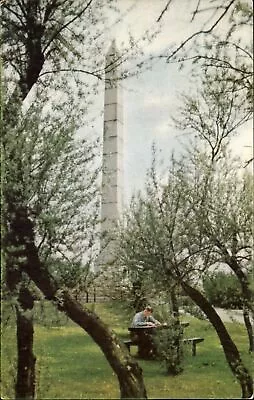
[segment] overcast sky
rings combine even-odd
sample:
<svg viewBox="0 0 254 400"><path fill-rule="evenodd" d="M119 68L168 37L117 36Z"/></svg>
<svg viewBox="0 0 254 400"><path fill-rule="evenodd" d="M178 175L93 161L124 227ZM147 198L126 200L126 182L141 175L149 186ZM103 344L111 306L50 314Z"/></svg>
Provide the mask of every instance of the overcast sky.
<svg viewBox="0 0 254 400"><path fill-rule="evenodd" d="M144 72L137 77L130 78L123 82L124 91L123 96L125 148L124 158L125 190L125 196L127 201L133 191L142 188L146 172L150 165L152 143L155 141L165 159L169 158L172 151L181 151L181 146L177 138L179 134L172 125L170 118L175 113L178 101L178 93L189 89L191 80L187 67L180 72L176 64L166 64L165 60L155 63L153 70ZM146 54L159 54L185 38L203 24L206 20L205 14L194 24L189 24L191 8L198 2L182 0L174 1L165 14L159 24L155 22L168 1L164 0L137 0L134 8L127 13L123 21L108 32L108 42L115 38L117 46L121 49L127 43L129 32L136 38L140 38L148 29L154 31L160 28L160 32L150 44L144 48ZM245 159L250 158L253 150L253 136L252 125L250 122L231 143L234 152ZM118 0L123 10L129 10L134 1L128 0ZM97 129L102 129L102 118L97 123Z"/></svg>

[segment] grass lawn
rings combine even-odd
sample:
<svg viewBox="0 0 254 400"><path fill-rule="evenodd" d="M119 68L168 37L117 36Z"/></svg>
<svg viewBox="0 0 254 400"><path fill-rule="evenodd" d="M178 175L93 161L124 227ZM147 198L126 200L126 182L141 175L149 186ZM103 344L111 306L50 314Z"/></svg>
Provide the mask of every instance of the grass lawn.
<svg viewBox="0 0 254 400"><path fill-rule="evenodd" d="M45 312L46 318L43 325L39 320L35 327L35 353L37 357L37 398L42 399L104 399L119 398L118 381L104 357L102 352L86 333L63 316L59 315L49 303ZM150 398L241 398L240 386L235 380L227 364L217 336L211 325L207 322L188 316L183 319L190 322L190 326L185 329L185 337L199 336L204 337L205 341L197 345L197 357L191 357L191 346L184 345L184 371L180 375L173 377L166 375L164 365L158 361L151 361L137 360L142 368L148 396ZM1 360L2 364L2 383L1 398L10 399L14 398L15 356L15 328L10 318L8 325L3 327L2 332ZM128 337L127 328L131 319L121 304L114 302L94 305L90 304L109 326L123 339ZM246 365L251 369L251 358L248 353L247 338L243 325L234 322L226 324L241 353ZM136 351L135 346L131 351L134 358Z"/></svg>

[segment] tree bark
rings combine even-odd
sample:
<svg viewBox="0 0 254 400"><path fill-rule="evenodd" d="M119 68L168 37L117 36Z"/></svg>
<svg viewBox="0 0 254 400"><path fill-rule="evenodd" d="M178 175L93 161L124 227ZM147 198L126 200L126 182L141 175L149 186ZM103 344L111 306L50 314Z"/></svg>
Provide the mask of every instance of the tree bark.
<svg viewBox="0 0 254 400"><path fill-rule="evenodd" d="M177 293L177 288L178 287L174 286L171 288L170 295L170 299L174 321L173 324L173 330L175 337L174 343L174 347L176 352L174 363L174 367L175 374L179 374L183 370L182 361L182 344L183 328L181 327L178 301L176 291ZM172 370L172 365L171 368L168 370L169 374Z"/></svg>
<svg viewBox="0 0 254 400"><path fill-rule="evenodd" d="M15 391L16 399L35 399L35 372L36 358L33 353L33 341L34 337L33 318L32 310L34 301L28 289L25 288L20 290L19 297L19 305L16 306L17 338L17 381L15 387Z"/></svg>
<svg viewBox="0 0 254 400"><path fill-rule="evenodd" d="M249 344L249 352L254 352L254 336L253 329L250 318L250 313L254 314L253 313L254 309L253 308L253 293L249 285L248 279L246 275L242 269L235 255L230 255L226 247L218 240L216 240L216 244L222 253L223 255L224 261L232 270L238 279L241 286L243 301L243 313L244 321L246 328L248 336Z"/></svg>
<svg viewBox="0 0 254 400"><path fill-rule="evenodd" d="M178 302L176 294L176 287L172 287L170 294L171 307L172 307L173 316L178 319L178 320L180 324L179 317L179 309Z"/></svg>
<svg viewBox="0 0 254 400"><path fill-rule="evenodd" d="M211 305L203 295L196 289L192 287L188 284L182 280L181 285L184 290L190 297L201 309L205 313L207 317L214 327L217 333L224 351L224 353L231 370L241 386L242 392L242 398L250 398L253 394L253 386L252 378L247 369L244 365L241 359L240 355L236 346L232 340L222 321L219 316Z"/></svg>
<svg viewBox="0 0 254 400"><path fill-rule="evenodd" d="M90 311L84 308L66 291L60 293L60 297L57 293L57 303L59 309L63 311L75 322L86 331L101 348L105 356L118 378L120 390L121 398L139 398L143 399L147 398L144 383L143 384L142 369L133 360L126 349L125 346L109 328L100 320L98 316Z"/></svg>
<svg viewBox="0 0 254 400"><path fill-rule="evenodd" d="M254 350L254 338L253 329L250 316L250 312L248 308L247 309L245 305L243 307L243 315L244 321L246 328L248 336L249 342L249 353L253 352Z"/></svg>
<svg viewBox="0 0 254 400"><path fill-rule="evenodd" d="M76 323L88 333L99 346L118 378L120 390L121 398L131 398L146 399L147 397L142 374L142 370L129 354L123 343L119 340L114 332L109 329L97 315L82 305L66 290L62 290L50 274L45 265L40 261L34 238L33 223L28 217L26 207L15 211L15 216L11 222L10 227L13 235L18 239L18 243L22 245L17 252L18 256L23 258L22 270L27 273L48 300L54 301L59 310L64 312Z"/></svg>
<svg viewBox="0 0 254 400"><path fill-rule="evenodd" d="M132 304L136 312L142 311L145 307L147 305L147 301L142 287L142 282L140 278L138 278L133 282L132 291L132 295L133 299Z"/></svg>
<svg viewBox="0 0 254 400"><path fill-rule="evenodd" d="M33 322L33 313L34 299L28 288L28 283L22 274L21 268L22 266L21 250L22 244L20 241L19 235L11 235L7 228L6 230L8 232L5 236L4 241L6 256L6 270L5 277L7 286L11 294L18 292L18 301L16 307L16 328L17 350L17 367L16 374L15 395L16 399L35 399L36 377L36 358L33 352L34 331ZM19 232L22 233L22 225L17 224L16 227ZM9 205L10 216L13 211L13 206ZM6 228L8 224L4 220Z"/></svg>
<svg viewBox="0 0 254 400"><path fill-rule="evenodd" d="M243 301L243 313L244 321L246 328L248 336L249 344L249 352L254 352L254 336L253 329L250 318L250 312L253 312L253 294L249 286L247 277L240 267L236 258L227 254L226 259L227 263L234 272L238 279L240 283L242 291Z"/></svg>

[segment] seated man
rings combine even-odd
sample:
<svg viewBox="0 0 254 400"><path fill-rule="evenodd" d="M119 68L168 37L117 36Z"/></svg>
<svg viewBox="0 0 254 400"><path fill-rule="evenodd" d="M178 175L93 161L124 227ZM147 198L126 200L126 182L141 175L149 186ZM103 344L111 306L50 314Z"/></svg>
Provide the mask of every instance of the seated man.
<svg viewBox="0 0 254 400"><path fill-rule="evenodd" d="M136 313L133 319L132 323L132 327L140 327L138 326L147 327L155 327L161 325L161 323L152 316L153 309L149 306L147 306L143 311Z"/></svg>
<svg viewBox="0 0 254 400"><path fill-rule="evenodd" d="M138 344L138 355L142 358L154 358L156 355L156 347L153 336L154 332L154 329L149 330L145 329L139 329L131 331L131 337L132 341ZM132 324L132 328L153 328L162 324L152 316L153 307L147 306L143 311L136 313L133 319Z"/></svg>

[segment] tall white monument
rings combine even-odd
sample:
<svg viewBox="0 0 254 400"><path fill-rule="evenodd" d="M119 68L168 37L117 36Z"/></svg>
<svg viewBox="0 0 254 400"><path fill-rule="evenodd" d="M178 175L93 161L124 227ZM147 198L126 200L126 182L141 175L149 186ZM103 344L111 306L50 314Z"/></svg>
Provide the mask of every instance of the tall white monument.
<svg viewBox="0 0 254 400"><path fill-rule="evenodd" d="M114 241L111 240L111 235L116 226L122 211L123 203L123 119L122 96L122 91L119 82L120 71L118 66L119 62L119 55L116 49L115 41L113 41L106 56L105 75L104 119L103 142L102 187L101 216L102 223L101 226L101 232L105 238L101 240L101 245L100 266L113 262Z"/></svg>

